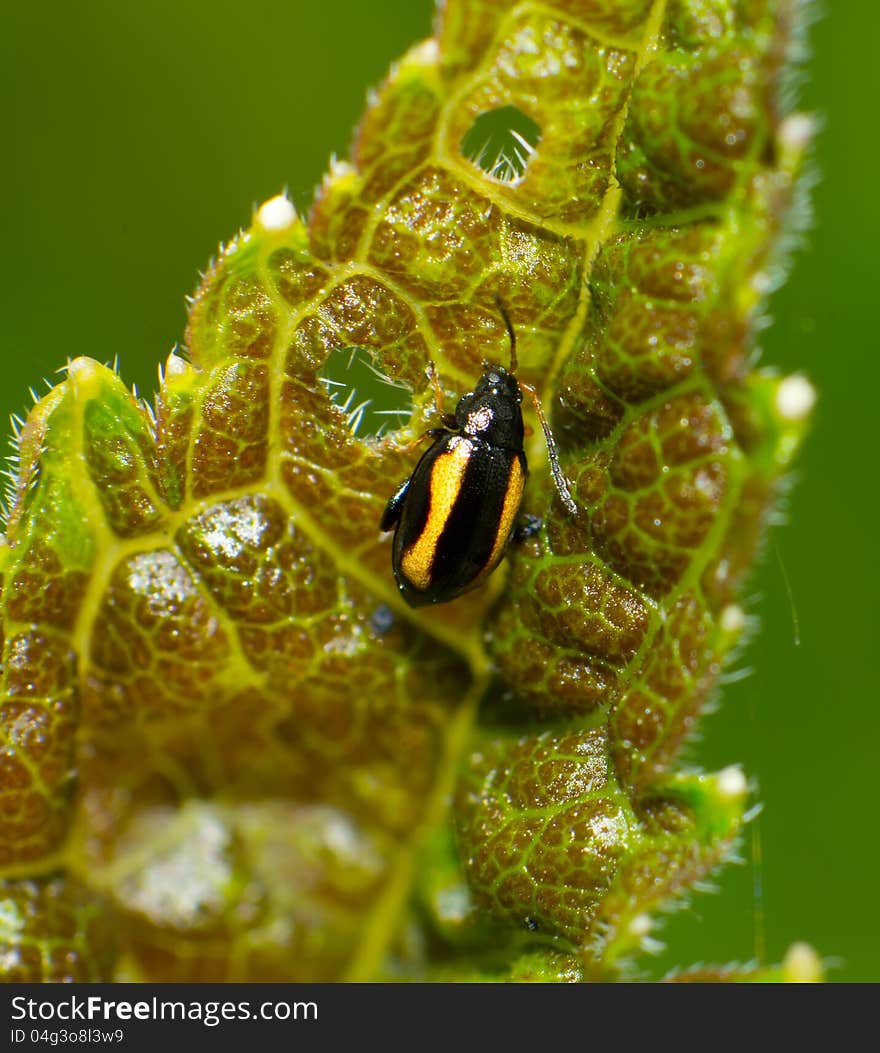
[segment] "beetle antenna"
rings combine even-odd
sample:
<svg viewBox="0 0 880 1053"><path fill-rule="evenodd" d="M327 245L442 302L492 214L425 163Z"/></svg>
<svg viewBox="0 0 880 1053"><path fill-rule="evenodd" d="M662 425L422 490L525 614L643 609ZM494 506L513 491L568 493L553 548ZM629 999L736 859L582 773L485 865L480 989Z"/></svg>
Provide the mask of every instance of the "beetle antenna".
<svg viewBox="0 0 880 1053"><path fill-rule="evenodd" d="M509 336L510 346L510 363L509 372L514 375L517 371L517 345L515 332L509 315L500 295L496 292L494 295L495 302L504 321Z"/></svg>
<svg viewBox="0 0 880 1053"><path fill-rule="evenodd" d="M579 509L571 495L568 483L563 474L560 466L556 444L543 411L537 391L531 385L520 383L520 388L528 394L533 403L543 431L547 448L551 471L556 488L563 503L570 514L577 515Z"/></svg>

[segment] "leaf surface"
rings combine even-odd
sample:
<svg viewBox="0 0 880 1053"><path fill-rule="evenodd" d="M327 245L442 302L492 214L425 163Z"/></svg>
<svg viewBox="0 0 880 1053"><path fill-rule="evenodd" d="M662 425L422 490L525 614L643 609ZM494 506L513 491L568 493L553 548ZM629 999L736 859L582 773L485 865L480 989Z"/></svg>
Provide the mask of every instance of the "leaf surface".
<svg viewBox="0 0 880 1053"><path fill-rule="evenodd" d="M113 371L85 358L32 411L23 429L3 561L2 846L5 960L10 978L295 979L422 978L576 980L621 975L647 940L651 916L725 860L735 845L748 792L740 771L684 775L674 763L746 621L737 599L781 480L807 424L810 386L755 367L755 331L766 295L781 278L780 240L793 221L809 121L788 111L785 82L800 10L794 0L568 0L539 5L501 0L447 0L434 38L408 52L370 103L348 162L333 165L306 222L282 198L268 202L211 266L193 300L185 356L169 357L153 411L130 393ZM542 518L540 533L516 547L486 587L440 608L410 610L398 595L390 567L390 539L377 528L385 502L414 466L413 439L437 422L425 367L433 360L450 401L472 388L484 360L507 361L507 337L495 300L500 295L518 332L522 378L539 386L579 511L571 516L551 487L541 431L533 419L525 510ZM387 427L366 426L366 408L335 390L334 355L373 370L390 407ZM506 107L526 117L535 142L508 130L504 157L473 155L474 122Z"/></svg>

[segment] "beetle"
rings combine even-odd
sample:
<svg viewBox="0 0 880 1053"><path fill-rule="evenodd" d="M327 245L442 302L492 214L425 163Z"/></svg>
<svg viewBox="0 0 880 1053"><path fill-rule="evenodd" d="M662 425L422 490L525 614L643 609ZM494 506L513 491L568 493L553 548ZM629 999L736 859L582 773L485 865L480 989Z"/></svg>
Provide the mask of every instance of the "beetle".
<svg viewBox="0 0 880 1053"><path fill-rule="evenodd" d="M381 531L395 530L392 551L392 569L402 596L410 606L445 603L480 585L499 564L515 531L528 470L524 448L523 391L531 396L545 436L553 479L564 505L573 515L578 511L559 466L557 448L534 388L517 380L517 345L513 325L501 300L496 298L510 341L510 368L484 363L484 370L474 390L461 398L453 415L442 414L442 394L432 362L429 369L443 426L424 433L435 440L388 502L380 522Z"/></svg>

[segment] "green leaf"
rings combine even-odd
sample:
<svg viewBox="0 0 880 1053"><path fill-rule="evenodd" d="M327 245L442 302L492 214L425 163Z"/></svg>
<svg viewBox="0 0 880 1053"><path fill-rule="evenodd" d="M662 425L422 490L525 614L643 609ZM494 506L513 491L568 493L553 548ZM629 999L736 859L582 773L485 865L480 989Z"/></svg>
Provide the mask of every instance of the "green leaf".
<svg viewBox="0 0 880 1053"><path fill-rule="evenodd" d="M21 433L2 564L3 680L0 705L5 957L14 978L303 979L435 978L565 981L627 976L650 943L651 915L688 893L735 849L748 793L742 772L682 773L674 764L746 622L737 600L780 485L806 427L813 389L755 366L755 336L767 294L782 278L781 248L795 221L809 120L787 110L786 78L802 12L794 0L562 0L538 7L508 0L447 0L434 38L406 54L369 105L349 163L333 164L307 221L282 197L266 203L210 267L193 300L184 356L170 355L153 409L128 391L113 371L83 358L32 411ZM569 514L550 483L542 432L532 418L526 508L544 524L481 589L441 608L410 610L398 595L379 521L386 500L414 466L413 441L436 420L426 368L433 361L450 400L471 389L485 361L507 360L501 296L518 332L522 378L539 386L579 512ZM112 911L116 940L94 921Z"/></svg>

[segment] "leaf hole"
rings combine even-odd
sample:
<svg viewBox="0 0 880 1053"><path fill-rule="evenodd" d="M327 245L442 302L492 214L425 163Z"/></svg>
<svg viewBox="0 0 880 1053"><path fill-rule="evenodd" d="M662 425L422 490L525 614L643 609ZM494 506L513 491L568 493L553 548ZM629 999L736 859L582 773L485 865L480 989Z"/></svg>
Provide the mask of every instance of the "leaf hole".
<svg viewBox="0 0 880 1053"><path fill-rule="evenodd" d="M401 427L409 421L413 411L412 394L409 386L388 376L378 368L373 353L366 348L351 346L333 349L319 375L332 402L345 412L351 433L359 438L376 437Z"/></svg>
<svg viewBox="0 0 880 1053"><path fill-rule="evenodd" d="M476 165L492 178L509 183L519 180L524 174L530 159L541 139L540 126L516 106L507 105L483 113L476 118L461 140L460 147L463 156Z"/></svg>

